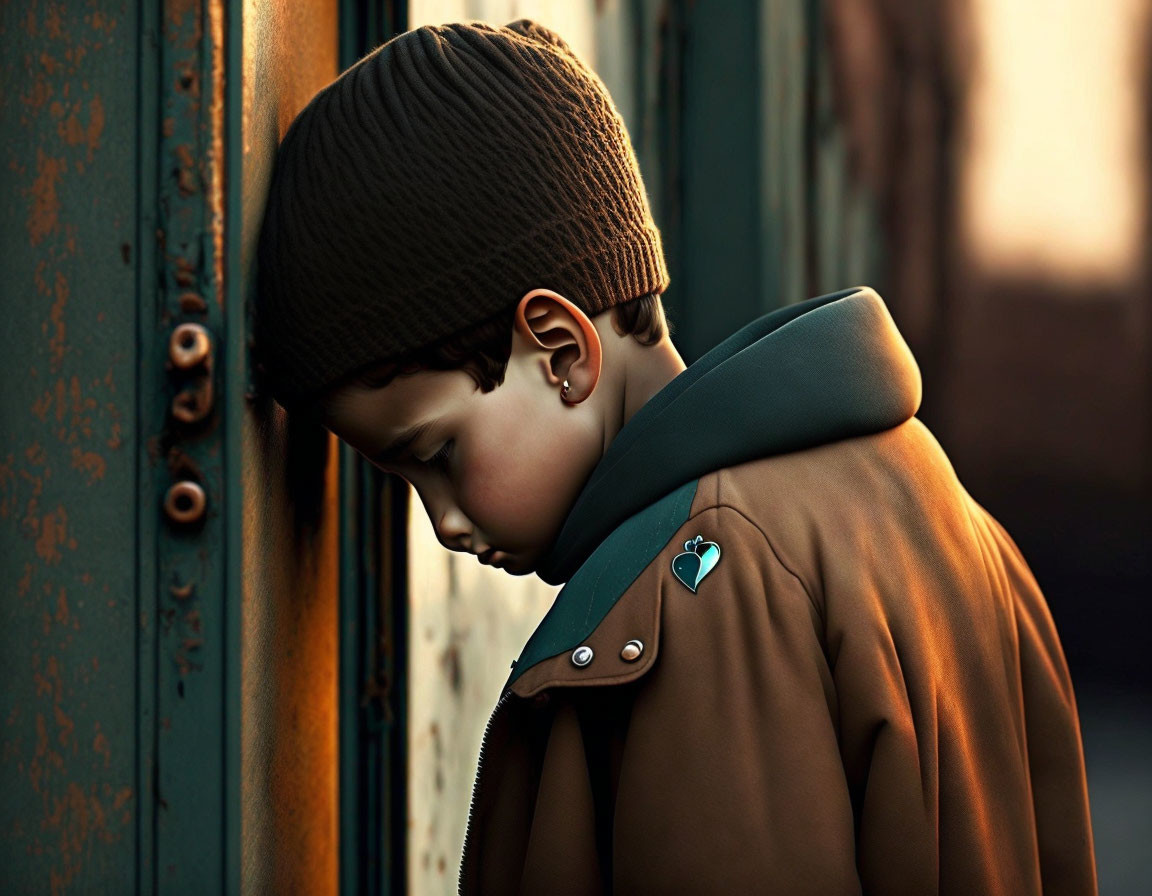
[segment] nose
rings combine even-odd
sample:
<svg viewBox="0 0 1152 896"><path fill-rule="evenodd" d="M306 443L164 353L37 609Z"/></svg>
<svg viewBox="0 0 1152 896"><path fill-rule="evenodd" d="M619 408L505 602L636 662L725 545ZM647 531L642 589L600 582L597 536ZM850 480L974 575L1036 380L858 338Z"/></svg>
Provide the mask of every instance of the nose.
<svg viewBox="0 0 1152 896"><path fill-rule="evenodd" d="M472 530L470 522L454 503L449 503L442 512L438 521L434 527L440 542L446 547L455 551L469 551L468 543Z"/></svg>

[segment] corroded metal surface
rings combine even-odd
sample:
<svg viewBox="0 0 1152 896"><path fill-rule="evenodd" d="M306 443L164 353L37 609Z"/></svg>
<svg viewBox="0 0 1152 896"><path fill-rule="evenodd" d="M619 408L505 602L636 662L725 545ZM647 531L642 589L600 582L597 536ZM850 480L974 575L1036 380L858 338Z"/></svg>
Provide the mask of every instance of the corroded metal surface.
<svg viewBox="0 0 1152 896"><path fill-rule="evenodd" d="M142 665L140 676L156 675L148 690L154 718L143 708L142 734L152 733L155 750L153 773L154 820L152 850L141 855L142 877L151 871L158 892L227 891L236 884L228 869L229 842L238 837L238 806L230 800L227 739L235 736L235 721L225 711L228 693L240 685L227 656L228 611L225 502L230 484L224 462L226 433L214 383L223 373L215 362L215 352L225 336L223 309L230 293L224 277L225 220L222 213L225 157L224 142L223 71L225 55L224 0L165 0L158 6L155 95L145 93L140 126L160 121L154 182L143 181L141 209L147 215L155 195L155 248L150 260L159 288L152 305L145 286L141 294L141 420L147 424L148 466L141 471L142 493L173 497L164 514L142 500L139 540L142 559L155 545L155 593L140 592L143 609L153 600L154 671ZM202 358L175 363L171 353L174 332L201 326L212 347ZM197 509L196 488L203 492L203 506ZM189 496L181 514L179 495Z"/></svg>
<svg viewBox="0 0 1152 896"><path fill-rule="evenodd" d="M90 5L31 2L1 7L0 130L5 136L0 181L7 204L0 225L0 298L3 310L0 345L5 368L0 400L0 573L6 583L0 599L0 716L3 720L0 794L0 866L6 892L129 892L135 889L135 839L138 814L134 633L137 625L133 555L135 512L135 243L136 7L126 3Z"/></svg>

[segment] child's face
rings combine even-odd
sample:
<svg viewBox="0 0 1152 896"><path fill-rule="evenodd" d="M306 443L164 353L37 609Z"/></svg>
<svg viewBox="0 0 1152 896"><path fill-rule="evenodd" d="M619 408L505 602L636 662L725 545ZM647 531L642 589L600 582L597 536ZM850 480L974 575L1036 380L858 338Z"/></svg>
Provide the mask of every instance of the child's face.
<svg viewBox="0 0 1152 896"><path fill-rule="evenodd" d="M397 378L383 388L346 387L327 404L326 427L381 468L399 474L412 485L420 497L441 543L450 549L481 554L494 549L488 561L514 575L527 575L554 541L568 513L604 450L604 428L600 404L606 389L590 391L577 362L560 378L551 370L550 353L519 330L513 335L513 348L504 382L491 392L483 393L464 370L427 370ZM410 427L423 427L410 446L395 457L382 457L380 453ZM567 376L584 400L569 404L561 397L559 382Z"/></svg>

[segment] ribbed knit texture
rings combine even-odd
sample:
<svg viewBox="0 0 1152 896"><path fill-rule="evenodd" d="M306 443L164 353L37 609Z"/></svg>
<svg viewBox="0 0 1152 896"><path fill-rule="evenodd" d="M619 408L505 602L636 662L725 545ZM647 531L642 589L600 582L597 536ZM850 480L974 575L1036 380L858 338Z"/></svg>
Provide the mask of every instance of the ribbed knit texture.
<svg viewBox="0 0 1152 896"><path fill-rule="evenodd" d="M665 291L669 282L659 231L653 222L638 165L623 121L600 78L554 32L527 18L500 27L478 21L415 28L381 45L323 88L294 119L278 151L258 247L258 283L255 312L256 353L273 396L290 411L309 403L327 387L360 368L424 346L512 307L530 288L545 287L560 293L591 315L645 293Z"/></svg>

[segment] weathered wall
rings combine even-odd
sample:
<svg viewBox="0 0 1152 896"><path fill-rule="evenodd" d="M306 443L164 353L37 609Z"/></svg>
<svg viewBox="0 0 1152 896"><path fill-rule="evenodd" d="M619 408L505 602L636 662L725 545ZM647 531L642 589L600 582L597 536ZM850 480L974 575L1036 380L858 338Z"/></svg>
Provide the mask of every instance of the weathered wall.
<svg viewBox="0 0 1152 896"><path fill-rule="evenodd" d="M338 611L338 457L334 438L324 431L298 430L279 406L262 399L245 410L242 434L243 504L242 786L243 824L242 878L244 893L335 893L338 881L337 615ZM338 37L336 0L304 4L281 0L244 0L243 25L242 194L241 270L236 278L251 287L252 259L276 146L299 109L336 74Z"/></svg>

